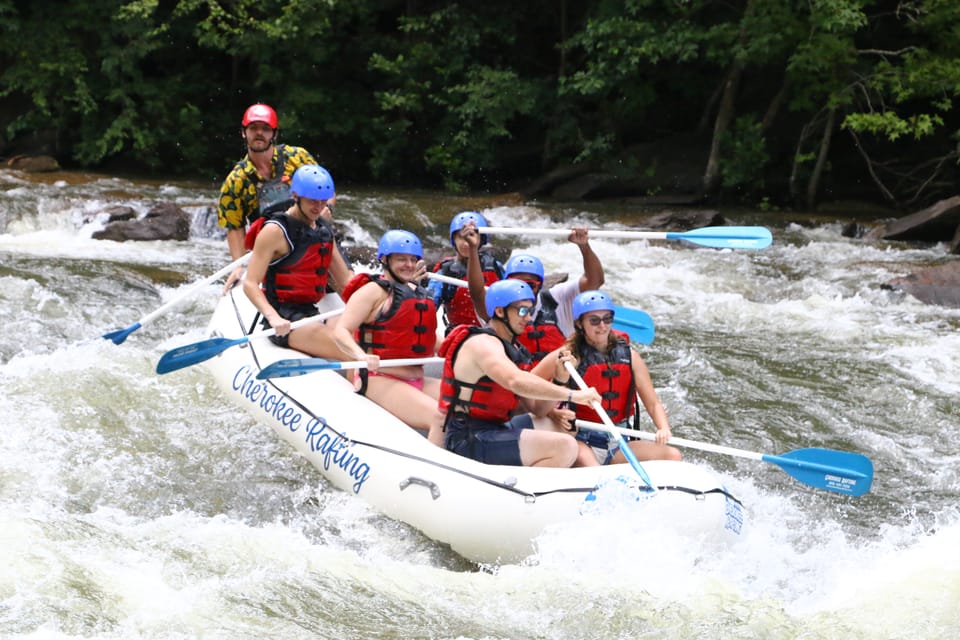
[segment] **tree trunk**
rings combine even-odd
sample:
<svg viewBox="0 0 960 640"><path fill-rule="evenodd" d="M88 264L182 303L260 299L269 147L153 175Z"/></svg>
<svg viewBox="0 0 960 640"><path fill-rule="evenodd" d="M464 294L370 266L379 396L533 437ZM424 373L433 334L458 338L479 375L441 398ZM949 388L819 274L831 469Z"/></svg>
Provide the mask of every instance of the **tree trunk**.
<svg viewBox="0 0 960 640"><path fill-rule="evenodd" d="M720 167L721 157L721 141L735 115L735 98L744 67L743 63L736 60L728 73L715 122L711 147L703 179L703 191L705 195L713 195L719 187L721 175Z"/></svg>
<svg viewBox="0 0 960 640"><path fill-rule="evenodd" d="M770 129L789 93L792 86L792 81L788 78L786 78L777 93L771 101L768 107L761 124L761 133L767 133Z"/></svg>
<svg viewBox="0 0 960 640"><path fill-rule="evenodd" d="M828 113L820 143L817 159L806 190L806 205L809 210L814 210L816 203L816 197L819 189L819 185L829 154L829 150L836 119L836 107L831 107Z"/></svg>

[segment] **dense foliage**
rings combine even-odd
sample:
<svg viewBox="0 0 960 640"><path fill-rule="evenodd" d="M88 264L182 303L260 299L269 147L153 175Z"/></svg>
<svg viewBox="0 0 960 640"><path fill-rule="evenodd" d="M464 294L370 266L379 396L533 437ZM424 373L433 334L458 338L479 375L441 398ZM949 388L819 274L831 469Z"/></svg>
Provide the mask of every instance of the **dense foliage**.
<svg viewBox="0 0 960 640"><path fill-rule="evenodd" d="M813 205L827 193L879 197L898 205L915 205L955 193L960 123L953 102L960 92L960 6L956 0L546 0L463 2L420 0L101 0L91 3L0 0L0 154L9 155L33 140L46 141L62 162L84 167L135 167L167 174L198 174L216 181L242 153L238 117L250 102L267 101L280 111L282 140L307 147L339 176L382 183L499 190L549 172L606 175L606 189L647 193L684 187L709 197ZM677 158L694 178L678 179Z"/></svg>

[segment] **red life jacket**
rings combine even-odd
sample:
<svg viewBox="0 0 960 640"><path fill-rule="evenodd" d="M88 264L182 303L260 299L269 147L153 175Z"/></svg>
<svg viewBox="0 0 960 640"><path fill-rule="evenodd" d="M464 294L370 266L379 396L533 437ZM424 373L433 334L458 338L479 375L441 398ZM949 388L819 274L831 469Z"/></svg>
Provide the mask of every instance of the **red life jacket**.
<svg viewBox="0 0 960 640"><path fill-rule="evenodd" d="M605 354L583 342L581 348L581 358L577 369L586 384L596 389L601 396L601 405L614 423L620 423L633 416L636 403L635 384L631 362L631 353L628 336L616 331L618 339L616 344ZM574 409L578 419L594 422L601 422L600 417L590 405L575 405Z"/></svg>
<svg viewBox="0 0 960 640"><path fill-rule="evenodd" d="M476 383L467 383L454 378L454 366L459 349L468 338L482 333L495 336L503 343L506 355L517 365L530 355L522 348L504 341L492 328L481 328L465 325L459 325L445 338L437 354L445 358L443 376L441 383L439 406L441 413L466 415L470 418L481 421L499 423L507 422L519 401L519 396L498 384L487 376L483 376ZM471 393L468 398L461 398L461 389L469 389Z"/></svg>
<svg viewBox="0 0 960 640"><path fill-rule="evenodd" d="M558 304L549 292L543 291L539 294L540 304L540 310L517 339L532 355L534 365L541 360L549 353L563 345L566 340L557 323L557 316L556 311Z"/></svg>
<svg viewBox="0 0 960 640"><path fill-rule="evenodd" d="M437 323L436 306L429 291L419 286L412 290L407 284L402 284L369 274L357 274L345 287L342 297L346 301L363 285L373 282L385 289L392 297L391 306L385 311L378 314L374 322L361 324L355 335L358 344L368 353L377 355L384 359L420 357L432 356L435 352Z"/></svg>
<svg viewBox="0 0 960 640"><path fill-rule="evenodd" d="M440 290L440 302L443 306L444 312L444 318L449 331L455 326L463 324L474 326L480 326L468 288L443 283ZM484 282L487 286L503 278L503 272L502 268L493 255L482 251L479 255ZM448 257L435 264L433 271L442 275L459 279L466 279L466 264L456 257Z"/></svg>
<svg viewBox="0 0 960 640"><path fill-rule="evenodd" d="M315 229L289 215L279 214L265 222L280 225L291 251L287 255L269 264L263 283L265 295L272 305L279 303L310 304L316 303L324 296L329 275L328 270L335 248L333 233L324 221L319 220Z"/></svg>

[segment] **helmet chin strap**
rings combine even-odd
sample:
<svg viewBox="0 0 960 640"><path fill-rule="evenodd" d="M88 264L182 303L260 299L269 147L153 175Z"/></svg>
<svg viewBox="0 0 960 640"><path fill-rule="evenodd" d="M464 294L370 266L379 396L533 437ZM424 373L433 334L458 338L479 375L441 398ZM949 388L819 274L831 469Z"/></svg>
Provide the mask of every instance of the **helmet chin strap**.
<svg viewBox="0 0 960 640"><path fill-rule="evenodd" d="M506 307L502 307L504 310L504 314L502 317L495 314L492 320L497 320L501 322L507 329L511 335L511 342L513 342L517 339L520 334L514 331L508 321L507 316L507 312Z"/></svg>
<svg viewBox="0 0 960 640"><path fill-rule="evenodd" d="M298 214L299 212L299 217L309 225L311 221L310 217L304 212L301 205L302 200L301 196L293 195L293 197Z"/></svg>
<svg viewBox="0 0 960 640"><path fill-rule="evenodd" d="M387 254L381 262L381 263L385 270L391 277L395 281L399 283L405 283L402 279L398 277L389 265L390 261L389 258L391 257Z"/></svg>

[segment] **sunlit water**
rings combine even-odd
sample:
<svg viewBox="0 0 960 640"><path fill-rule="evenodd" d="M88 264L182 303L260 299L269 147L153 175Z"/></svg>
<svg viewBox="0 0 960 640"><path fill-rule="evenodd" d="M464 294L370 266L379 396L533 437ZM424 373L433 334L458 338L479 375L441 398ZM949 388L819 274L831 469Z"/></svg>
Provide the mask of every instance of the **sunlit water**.
<svg viewBox="0 0 960 640"><path fill-rule="evenodd" d="M541 536L538 553L520 566L476 567L406 526L377 515L358 498L330 488L317 471L224 398L201 365L158 377L155 362L168 349L203 338L219 284L136 332L119 346L98 337L106 331L126 327L230 261L212 218L213 187L140 182L97 176L34 177L0 170L0 637L43 638L954 638L960 635L960 408L960 311L926 305L881 289L881 284L917 265L942 259L944 249L872 244L840 237L840 222L804 229L753 213L732 223L771 225L775 245L761 252L697 250L671 243L593 241L607 271L607 287L619 304L646 310L657 322L657 340L644 352L677 436L769 454L812 446L864 452L877 468L872 493L858 499L810 489L771 464L686 449L686 459L711 467L746 505L749 522L742 540L731 548L677 536L656 521L631 531L616 520L586 519ZM452 213L484 203L432 194L362 190L341 194L337 215L353 241L370 246L389 225L410 228L439 251ZM175 201L195 219L189 242L118 243L92 240L103 207L124 203L143 213L158 201ZM529 206L484 208L494 225L534 227L605 224L607 210L580 204L570 208ZM551 238L498 240L541 255L549 270L579 274L577 247ZM638 213L619 211L618 224Z"/></svg>

